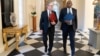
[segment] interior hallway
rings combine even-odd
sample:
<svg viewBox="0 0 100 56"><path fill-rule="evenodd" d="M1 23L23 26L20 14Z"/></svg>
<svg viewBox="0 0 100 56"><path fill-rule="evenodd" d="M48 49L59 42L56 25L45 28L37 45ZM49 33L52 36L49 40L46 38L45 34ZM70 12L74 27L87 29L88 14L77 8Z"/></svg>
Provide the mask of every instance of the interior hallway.
<svg viewBox="0 0 100 56"><path fill-rule="evenodd" d="M44 10L45 6L43 5L45 5L44 1L46 0L13 0L14 4L14 12L16 16L16 24L19 25L27 24L28 26L28 30L27 39L28 39L26 43L24 43L23 38L22 36L20 41L19 48L21 49L17 50L15 48L15 38L10 39L9 43L9 47L10 47L8 51L6 51L4 50L5 46L4 42L3 44L2 28L3 30L2 23L2 18L1 14L2 16L1 7L1 1L0 4L0 56L46 56L48 55L45 55L44 50L43 43L41 37L41 33L38 31L40 30L39 27L40 15L43 10ZM94 5L93 7L92 2L94 0L73 0L73 7L77 9L78 13L78 29L80 32L77 32L75 37L76 51L76 55L79 56L100 56L100 50L98 49L96 49L88 45L89 37L89 30L87 29L92 28L93 28L94 20L94 16L93 18L94 12L93 13L94 9ZM67 53L69 54L65 55L63 54L62 41L62 33L60 29L59 31L59 25L56 29L55 38L54 45L52 53L52 56L69 56L70 54L70 48L69 44L70 45L69 39L66 41L68 41L67 44ZM37 32L32 32L33 30L33 22L34 24L31 12L35 11L34 10L33 8L35 8L36 14L36 26ZM64 0L63 1L61 0L56 0L61 4ZM89 50L93 50L92 51L88 51L89 47L91 49ZM84 33L84 34L79 33L81 32ZM83 41L82 43L80 42ZM50 1L52 0L48 0ZM84 36L85 35L87 36Z"/></svg>

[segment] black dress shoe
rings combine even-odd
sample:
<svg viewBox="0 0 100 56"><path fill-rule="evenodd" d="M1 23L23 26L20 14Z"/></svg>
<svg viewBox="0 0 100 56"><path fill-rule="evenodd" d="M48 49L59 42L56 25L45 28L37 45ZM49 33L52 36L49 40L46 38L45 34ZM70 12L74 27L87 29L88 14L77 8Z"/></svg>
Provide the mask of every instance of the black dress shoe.
<svg viewBox="0 0 100 56"><path fill-rule="evenodd" d="M49 52L46 54L50 56L51 54L51 52Z"/></svg>
<svg viewBox="0 0 100 56"><path fill-rule="evenodd" d="M75 54L71 54L71 56L75 56Z"/></svg>
<svg viewBox="0 0 100 56"><path fill-rule="evenodd" d="M66 50L64 50L65 55L66 54Z"/></svg>
<svg viewBox="0 0 100 56"><path fill-rule="evenodd" d="M70 55L73 56L77 56L75 55Z"/></svg>
<svg viewBox="0 0 100 56"><path fill-rule="evenodd" d="M47 48L45 48L45 52L47 52Z"/></svg>

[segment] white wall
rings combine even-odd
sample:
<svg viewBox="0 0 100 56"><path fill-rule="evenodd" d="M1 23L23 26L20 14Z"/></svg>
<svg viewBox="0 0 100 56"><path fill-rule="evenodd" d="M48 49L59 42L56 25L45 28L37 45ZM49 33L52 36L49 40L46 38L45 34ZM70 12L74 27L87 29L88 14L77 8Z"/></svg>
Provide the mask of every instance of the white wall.
<svg viewBox="0 0 100 56"><path fill-rule="evenodd" d="M44 0L36 0L36 6L37 18L37 30L39 30L39 25L41 12L42 12L44 8L43 9L44 5L43 7L44 3L43 5Z"/></svg>
<svg viewBox="0 0 100 56"><path fill-rule="evenodd" d="M18 0L14 0L14 12L16 16L16 23L18 26L19 22L19 14L18 5L18 3L19 5Z"/></svg>
<svg viewBox="0 0 100 56"><path fill-rule="evenodd" d="M36 22L37 28L38 31L39 29L39 27L40 15L42 11L43 9L44 11L44 0L24 0L26 1L25 4L26 2L26 7L24 7L26 12L24 13L26 13L26 17L24 18L26 18L26 22L28 25L29 31L32 30L33 26L32 16L31 13L33 11L32 7L33 9L35 6L36 10L37 15L36 13L36 15L37 19L36 17L37 22L36 20L37 24Z"/></svg>
<svg viewBox="0 0 100 56"><path fill-rule="evenodd" d="M3 42L2 31L2 24L1 13L1 1L0 4L0 52L1 54L4 50Z"/></svg>
<svg viewBox="0 0 100 56"><path fill-rule="evenodd" d="M35 0L26 0L26 9L25 7L26 11L26 23L28 24L29 32L32 28L32 18L31 11L32 13L32 8L35 7Z"/></svg>
<svg viewBox="0 0 100 56"><path fill-rule="evenodd" d="M77 5L76 7L77 3L77 0L72 0L73 6L73 7L77 9Z"/></svg>

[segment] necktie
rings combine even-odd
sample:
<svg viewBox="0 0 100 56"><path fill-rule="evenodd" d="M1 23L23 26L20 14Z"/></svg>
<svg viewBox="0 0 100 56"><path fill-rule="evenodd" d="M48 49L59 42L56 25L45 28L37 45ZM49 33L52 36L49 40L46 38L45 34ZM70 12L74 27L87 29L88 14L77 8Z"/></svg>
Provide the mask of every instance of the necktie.
<svg viewBox="0 0 100 56"><path fill-rule="evenodd" d="M72 25L72 20L69 20L69 23L67 24ZM70 8L69 9L69 15L72 15Z"/></svg>

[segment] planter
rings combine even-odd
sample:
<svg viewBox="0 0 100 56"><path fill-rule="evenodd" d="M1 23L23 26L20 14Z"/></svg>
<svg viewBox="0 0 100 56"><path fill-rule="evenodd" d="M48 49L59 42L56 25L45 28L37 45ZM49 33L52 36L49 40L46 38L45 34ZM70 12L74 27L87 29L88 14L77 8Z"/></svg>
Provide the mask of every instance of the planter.
<svg viewBox="0 0 100 56"><path fill-rule="evenodd" d="M36 24L37 23L36 20L36 16L32 16L32 19L33 23L32 21L33 27L33 32L36 32L37 31Z"/></svg>

